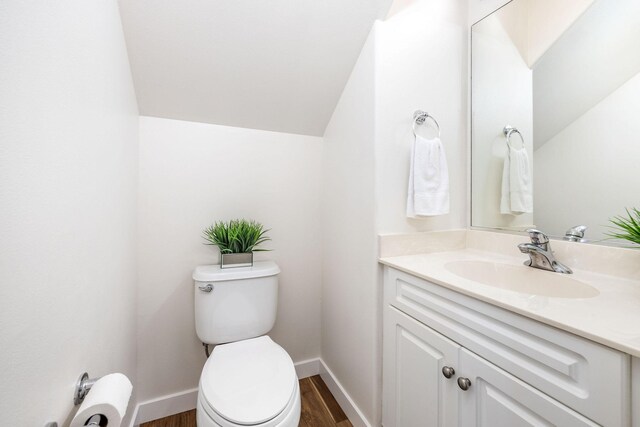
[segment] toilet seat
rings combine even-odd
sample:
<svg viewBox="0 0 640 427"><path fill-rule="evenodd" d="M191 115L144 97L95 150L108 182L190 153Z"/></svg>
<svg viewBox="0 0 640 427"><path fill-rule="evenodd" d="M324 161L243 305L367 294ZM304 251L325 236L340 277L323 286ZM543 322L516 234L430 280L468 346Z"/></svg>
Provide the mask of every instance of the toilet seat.
<svg viewBox="0 0 640 427"><path fill-rule="evenodd" d="M205 365L201 376L198 400L198 409L204 410L210 419L218 425L227 426L256 426L279 425L279 418L287 418L290 412L295 412L296 401L299 415L300 400L297 376L292 360L285 350L266 336L255 338L218 346L214 350Z"/></svg>
<svg viewBox="0 0 640 427"><path fill-rule="evenodd" d="M299 386L297 383L296 388L291 400L285 409L279 415L263 424L255 425L250 427L298 427L301 414L301 398ZM197 403L196 419L198 427L245 427L238 424L235 424L223 418L209 407L207 403L203 403L200 390Z"/></svg>

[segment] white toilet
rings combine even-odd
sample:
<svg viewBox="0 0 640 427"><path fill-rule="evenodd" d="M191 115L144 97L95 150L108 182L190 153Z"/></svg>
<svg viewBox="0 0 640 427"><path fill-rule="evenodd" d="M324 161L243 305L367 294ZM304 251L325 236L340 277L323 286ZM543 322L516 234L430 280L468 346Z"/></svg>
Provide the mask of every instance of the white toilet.
<svg viewBox="0 0 640 427"><path fill-rule="evenodd" d="M292 360L286 351L265 334L271 330L276 319L279 267L273 262L255 262L254 267L222 269L217 265L197 267L193 274L195 285L195 322L197 335L203 343L217 345L206 362L200 379L197 408L197 427L226 427L247 426L270 427L297 427L299 422L301 402L298 380Z"/></svg>

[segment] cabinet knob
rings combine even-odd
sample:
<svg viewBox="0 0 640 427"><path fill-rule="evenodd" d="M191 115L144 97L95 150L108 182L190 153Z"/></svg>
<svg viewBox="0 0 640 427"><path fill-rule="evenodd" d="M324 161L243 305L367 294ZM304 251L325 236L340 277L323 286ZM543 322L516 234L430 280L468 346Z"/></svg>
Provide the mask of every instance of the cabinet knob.
<svg viewBox="0 0 640 427"><path fill-rule="evenodd" d="M464 391L468 390L471 386L471 382L468 378L460 377L457 380L458 386Z"/></svg>
<svg viewBox="0 0 640 427"><path fill-rule="evenodd" d="M444 366L442 369L442 372L444 376L448 379L452 378L455 374L455 372L454 368L448 366Z"/></svg>

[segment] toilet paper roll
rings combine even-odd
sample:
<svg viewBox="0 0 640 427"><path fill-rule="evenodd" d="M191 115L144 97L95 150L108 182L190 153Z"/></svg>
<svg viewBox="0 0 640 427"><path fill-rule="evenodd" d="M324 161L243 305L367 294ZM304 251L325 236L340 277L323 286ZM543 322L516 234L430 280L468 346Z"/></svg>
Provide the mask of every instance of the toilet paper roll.
<svg viewBox="0 0 640 427"><path fill-rule="evenodd" d="M71 423L69 427L83 427L89 418L97 414L101 414L107 418L108 422L108 427L119 427L125 415L129 400L131 396L133 387L131 383L127 377L120 373L113 373L105 376L97 380L88 393Z"/></svg>

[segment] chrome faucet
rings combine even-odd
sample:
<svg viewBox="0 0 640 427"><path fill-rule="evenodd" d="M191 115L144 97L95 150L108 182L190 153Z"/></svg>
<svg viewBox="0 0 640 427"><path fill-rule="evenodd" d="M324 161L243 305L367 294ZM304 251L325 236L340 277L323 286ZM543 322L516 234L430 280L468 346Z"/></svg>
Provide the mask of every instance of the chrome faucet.
<svg viewBox="0 0 640 427"><path fill-rule="evenodd" d="M566 274L572 274L572 270L568 267L556 260L550 246L550 242L548 236L540 230L534 229L528 229L527 231L531 239L531 243L523 243L517 246L521 252L529 255L530 260L525 262L525 265L540 269Z"/></svg>
<svg viewBox="0 0 640 427"><path fill-rule="evenodd" d="M583 225L579 225L573 227L566 231L564 238L564 240L575 242L585 242L586 240L584 239L585 235L585 231L586 231L588 227Z"/></svg>

